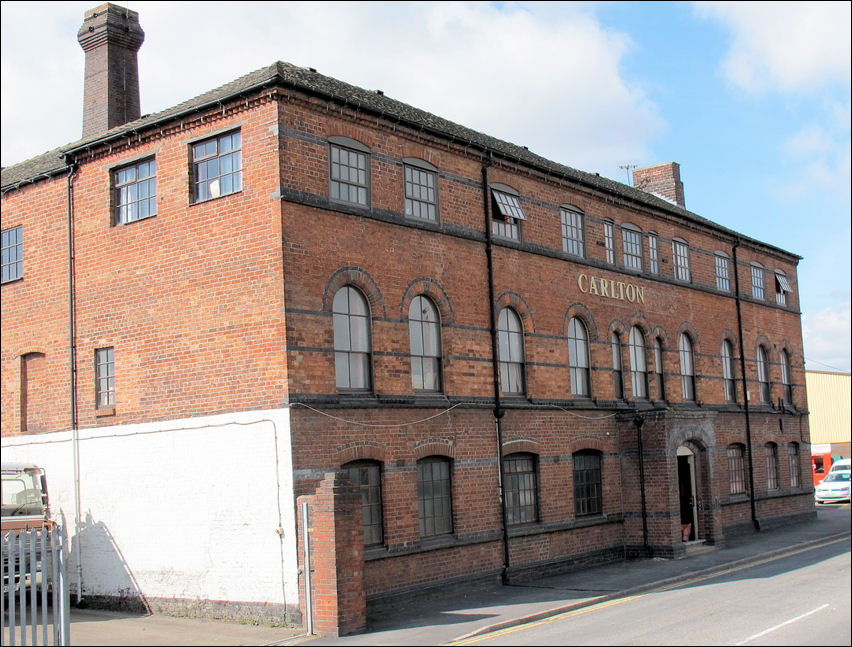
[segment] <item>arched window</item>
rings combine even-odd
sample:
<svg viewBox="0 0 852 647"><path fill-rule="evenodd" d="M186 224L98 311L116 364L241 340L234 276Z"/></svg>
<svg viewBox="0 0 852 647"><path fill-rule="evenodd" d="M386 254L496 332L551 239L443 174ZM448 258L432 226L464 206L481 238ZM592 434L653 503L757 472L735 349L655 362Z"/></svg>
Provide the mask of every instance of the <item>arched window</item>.
<svg viewBox="0 0 852 647"><path fill-rule="evenodd" d="M580 211L572 207L565 206L560 208L562 230L563 250L567 253L581 258L584 257L584 216Z"/></svg>
<svg viewBox="0 0 852 647"><path fill-rule="evenodd" d="M361 491L362 513L365 545L375 545L383 543L382 483L381 474L381 464L375 461L360 460L348 463L342 466L342 470L347 473L353 484Z"/></svg>
<svg viewBox="0 0 852 647"><path fill-rule="evenodd" d="M642 237L641 230L633 224L624 224L622 226L623 260L625 268L641 271L643 266L642 251Z"/></svg>
<svg viewBox="0 0 852 647"><path fill-rule="evenodd" d="M333 301L333 318L336 382L338 389L367 391L371 388L371 370L370 319L367 301L358 290L350 286L344 286L336 294Z"/></svg>
<svg viewBox="0 0 852 647"><path fill-rule="evenodd" d="M585 326L580 319L572 317L568 325L569 359L571 390L572 395L590 397L589 357L588 334Z"/></svg>
<svg viewBox="0 0 852 647"><path fill-rule="evenodd" d="M511 308L505 308L500 311L498 319L498 333L501 387L504 394L524 394L524 363L523 330L518 316Z"/></svg>
<svg viewBox="0 0 852 647"><path fill-rule="evenodd" d="M728 446L727 451L729 478L729 488L731 494L742 494L746 492L745 484L744 455L744 446L740 444L736 443Z"/></svg>
<svg viewBox="0 0 852 647"><path fill-rule="evenodd" d="M781 354L781 374L784 393L784 402L792 406L793 401L792 394L791 369L791 363L790 356L786 349L782 349Z"/></svg>
<svg viewBox="0 0 852 647"><path fill-rule="evenodd" d="M788 443L788 461L790 476L790 484L791 488L797 488L801 487L799 451L799 445L794 442Z"/></svg>
<svg viewBox="0 0 852 647"><path fill-rule="evenodd" d="M682 396L684 401L695 401L695 386L694 359L692 343L688 335L683 332L680 337L679 351L680 357L680 364L682 380Z"/></svg>
<svg viewBox="0 0 852 647"><path fill-rule="evenodd" d="M714 255L715 261L716 286L719 290L730 291L730 260L727 254L718 250Z"/></svg>
<svg viewBox="0 0 852 647"><path fill-rule="evenodd" d="M536 458L533 454L516 453L504 457L505 489L507 523L511 525L534 522L538 520L537 487L537 473Z"/></svg>
<svg viewBox="0 0 852 647"><path fill-rule="evenodd" d="M623 399L624 395L622 364L621 338L618 332L613 331L611 337L611 344L613 363L613 370L614 392L616 399Z"/></svg>
<svg viewBox="0 0 852 647"><path fill-rule="evenodd" d="M601 453L593 450L582 450L573 454L573 469L575 516L602 514L602 484Z"/></svg>
<svg viewBox="0 0 852 647"><path fill-rule="evenodd" d="M766 351L763 346L758 346L757 353L757 362L758 378L760 394L760 402L763 404L770 404L770 390L768 364Z"/></svg>
<svg viewBox="0 0 852 647"><path fill-rule="evenodd" d="M425 537L448 533L452 532L452 501L451 478L451 460L441 456L433 456L419 460L417 464L418 476L418 499L420 536Z"/></svg>
<svg viewBox="0 0 852 647"><path fill-rule="evenodd" d="M779 488L779 481L778 448L777 444L770 442L765 445L766 468L767 478L767 489L771 490Z"/></svg>
<svg viewBox="0 0 852 647"><path fill-rule="evenodd" d="M658 397L660 401L666 400L663 357L663 348L662 341L658 336L654 341L654 367L657 383Z"/></svg>
<svg viewBox="0 0 852 647"><path fill-rule="evenodd" d="M753 297L757 299L764 299L764 267L760 264L755 262L750 265L751 272L752 292Z"/></svg>
<svg viewBox="0 0 852 647"><path fill-rule="evenodd" d="M425 391L436 392L441 390L440 370L441 358L440 323L437 309L430 299L423 296L416 296L411 302L409 310L409 323L412 381L412 386L415 391Z"/></svg>
<svg viewBox="0 0 852 647"><path fill-rule="evenodd" d="M631 373L632 390L634 398L644 399L648 397L647 388L647 371L645 351L644 337L641 331L637 326L633 326L630 331L629 338L629 346Z"/></svg>
<svg viewBox="0 0 852 647"><path fill-rule="evenodd" d="M674 267L674 278L681 281L690 282L691 278L689 258L689 250L688 243L682 239L676 238L672 240L672 244Z"/></svg>
<svg viewBox="0 0 852 647"><path fill-rule="evenodd" d="M733 350L731 342L727 339L722 342L722 365L724 388L724 394L726 402L736 402L736 391L734 374L734 361Z"/></svg>

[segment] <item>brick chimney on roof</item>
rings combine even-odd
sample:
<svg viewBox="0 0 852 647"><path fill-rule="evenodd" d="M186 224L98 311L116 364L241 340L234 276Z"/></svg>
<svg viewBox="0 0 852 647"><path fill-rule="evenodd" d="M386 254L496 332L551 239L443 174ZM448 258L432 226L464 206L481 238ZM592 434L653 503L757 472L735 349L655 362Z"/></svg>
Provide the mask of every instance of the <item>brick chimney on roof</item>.
<svg viewBox="0 0 852 647"><path fill-rule="evenodd" d="M86 54L84 90L83 137L95 136L139 118L141 114L137 53L144 39L144 33L139 23L138 13L111 3L106 3L86 12L83 25L78 32L78 41Z"/></svg>
<svg viewBox="0 0 852 647"><path fill-rule="evenodd" d="M653 194L681 207L685 207L684 190L680 177L680 168L678 163L672 162L644 168L633 169L633 181L634 187Z"/></svg>

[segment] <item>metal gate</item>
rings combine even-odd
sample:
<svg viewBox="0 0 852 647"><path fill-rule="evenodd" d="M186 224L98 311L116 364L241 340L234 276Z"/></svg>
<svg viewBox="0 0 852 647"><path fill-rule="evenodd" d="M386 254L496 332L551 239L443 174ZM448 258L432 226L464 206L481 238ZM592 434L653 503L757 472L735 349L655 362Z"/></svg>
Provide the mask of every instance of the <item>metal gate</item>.
<svg viewBox="0 0 852 647"><path fill-rule="evenodd" d="M66 575L66 540L64 531L58 524L45 529L4 532L2 539L3 588L2 645L70 645L70 603Z"/></svg>

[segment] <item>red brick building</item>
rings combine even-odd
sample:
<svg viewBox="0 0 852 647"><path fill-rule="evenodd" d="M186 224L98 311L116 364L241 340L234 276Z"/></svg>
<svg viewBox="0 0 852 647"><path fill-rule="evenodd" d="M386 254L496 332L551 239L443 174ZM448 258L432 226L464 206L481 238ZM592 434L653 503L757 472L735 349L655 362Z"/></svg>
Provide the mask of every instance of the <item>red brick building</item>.
<svg viewBox="0 0 852 647"><path fill-rule="evenodd" d="M139 530L116 511L128 505L160 532L182 524L179 510L160 517L151 504L174 506L166 482L195 493L193 517L206 531L166 558L149 545L119 552L133 585L122 586L102 563L104 541L78 541L77 584L88 597L281 605L295 619L301 610L296 501L345 500L346 487L325 478L343 467L361 493L361 516L329 503L314 513L337 530L312 541L337 572L330 603L313 611L343 632L358 629L365 601L473 578L511 577L634 556L677 557L696 545L718 545L732 534L814 515L796 256L686 211L677 163L635 170L633 187L548 161L531 152L315 71L278 62L158 114L140 116L137 98L108 92L110 70L132 68L143 37L136 14L111 4L89 11L79 37L87 56L84 138L2 171L2 435L5 455L53 465L64 516L83 538L96 527L116 545L137 546ZM219 551L236 527L263 539L257 553L282 550L266 595L232 584L274 565L234 560ZM207 558L193 570L181 561L201 545ZM364 547L350 545L352 524L363 531ZM259 509L211 502L256 500ZM162 575L177 571L181 585Z"/></svg>

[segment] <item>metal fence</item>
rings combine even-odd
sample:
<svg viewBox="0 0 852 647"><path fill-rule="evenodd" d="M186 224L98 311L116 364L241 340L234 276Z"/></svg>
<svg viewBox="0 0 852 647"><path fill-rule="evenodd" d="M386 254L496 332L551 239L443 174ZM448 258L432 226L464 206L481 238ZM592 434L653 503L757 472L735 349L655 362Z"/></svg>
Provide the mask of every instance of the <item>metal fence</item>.
<svg viewBox="0 0 852 647"><path fill-rule="evenodd" d="M2 645L70 645L70 601L66 576L66 538L63 530L59 525L47 529L4 532L2 538L3 588Z"/></svg>

